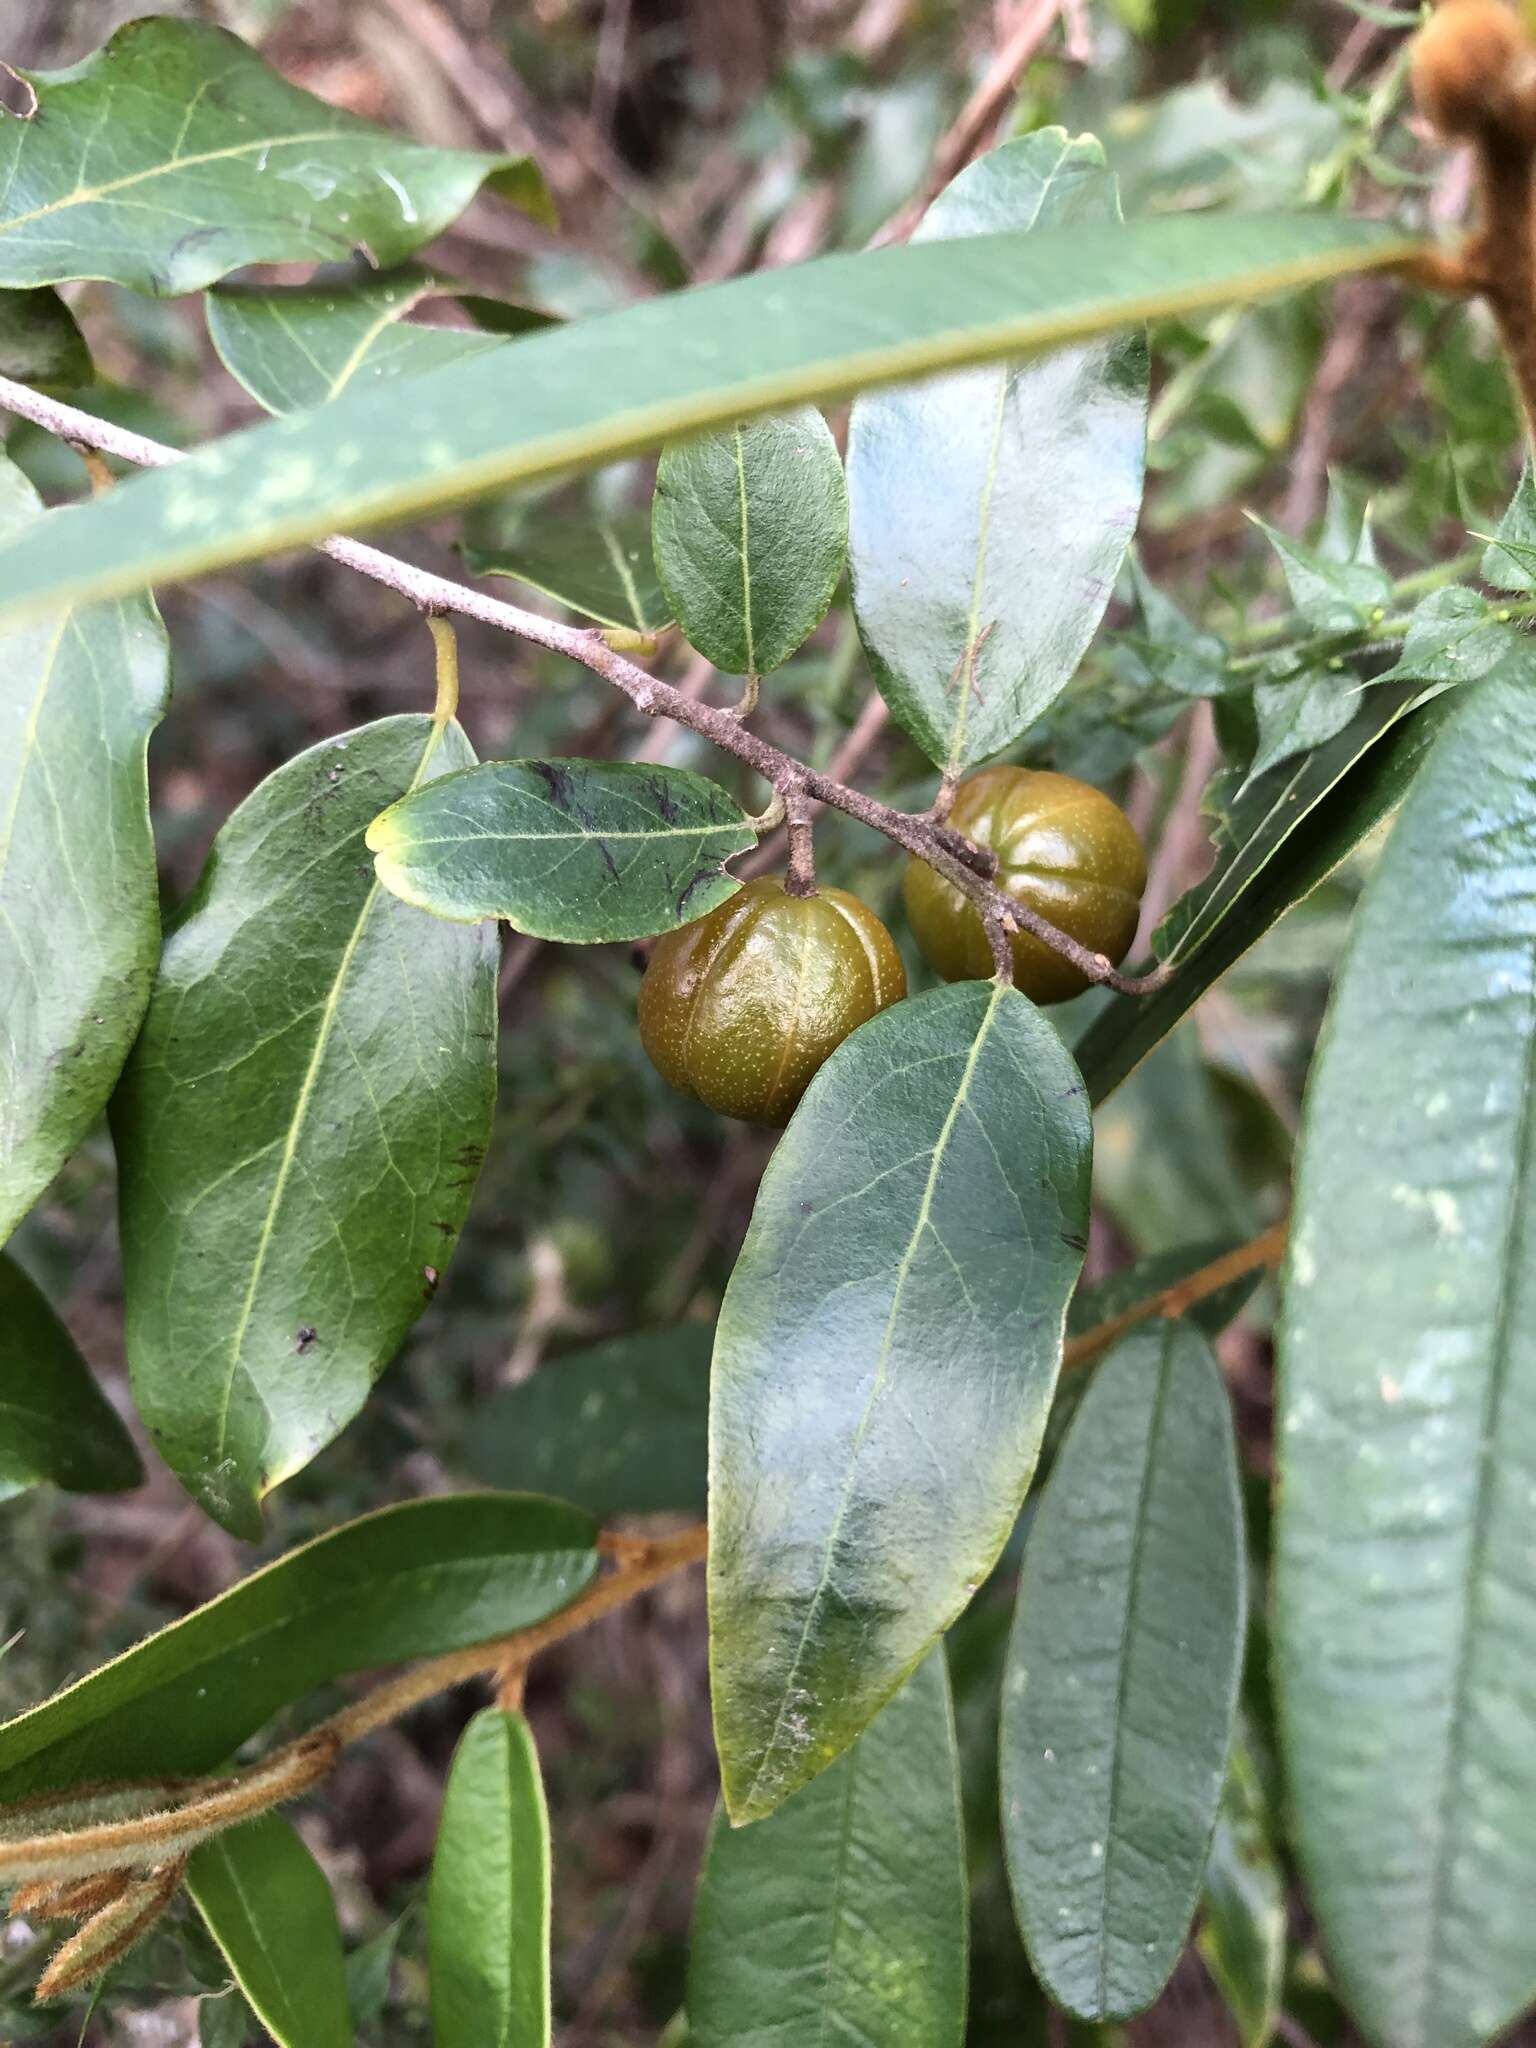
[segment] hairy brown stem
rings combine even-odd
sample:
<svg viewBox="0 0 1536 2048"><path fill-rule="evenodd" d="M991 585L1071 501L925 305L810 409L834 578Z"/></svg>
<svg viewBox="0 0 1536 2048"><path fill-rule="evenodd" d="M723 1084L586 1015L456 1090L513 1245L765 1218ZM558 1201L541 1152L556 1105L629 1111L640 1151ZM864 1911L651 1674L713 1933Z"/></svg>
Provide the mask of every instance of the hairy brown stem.
<svg viewBox="0 0 1536 2048"><path fill-rule="evenodd" d="M1063 1356L1062 1373L1078 1369L1097 1359L1129 1331L1144 1322L1161 1318L1175 1321L1203 1301L1252 1272L1277 1268L1282 1259L1288 1236L1289 1222L1278 1223L1247 1244L1221 1257L1190 1276L1067 1343Z"/></svg>
<svg viewBox="0 0 1536 2048"><path fill-rule="evenodd" d="M646 716L670 718L746 763L780 793L797 792L817 804L838 808L928 863L963 891L982 915L1008 918L1072 963L1087 980L1130 995L1152 994L1170 979L1169 967L1140 978L1121 975L1110 963L992 885L945 843L940 815L904 813L803 764L748 729L733 710L698 703L608 646L601 632L549 620L489 594L423 570L354 539L335 537L317 544L322 553L403 596L428 615L455 614L477 620L575 660L617 688ZM141 466L164 467L181 459L181 452L103 420L0 376L0 406L68 440L81 440Z"/></svg>

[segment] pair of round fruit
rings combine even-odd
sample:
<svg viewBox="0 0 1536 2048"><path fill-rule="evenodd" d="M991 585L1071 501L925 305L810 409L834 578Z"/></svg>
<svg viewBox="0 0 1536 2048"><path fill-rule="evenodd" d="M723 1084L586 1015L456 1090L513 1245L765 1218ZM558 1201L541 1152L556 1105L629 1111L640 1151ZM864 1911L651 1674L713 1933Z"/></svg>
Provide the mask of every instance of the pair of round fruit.
<svg viewBox="0 0 1536 2048"><path fill-rule="evenodd" d="M810 897L791 896L778 877L751 880L721 908L657 940L641 986L638 1023L644 1049L667 1082L722 1113L775 1127L785 1124L820 1066L856 1027L906 995L905 969L888 929L867 905L845 891L827 887ZM1098 790L1060 774L999 766L961 785L949 818L953 828L998 858L997 886L1090 949L1119 964L1134 939L1146 876L1145 853L1127 816ZM979 913L960 890L921 860L910 861L903 891L909 923L925 957L947 981L985 978L993 972L992 954ZM1069 961L1022 931L1011 939L1016 987L1041 1004L1080 994L1089 982Z"/></svg>

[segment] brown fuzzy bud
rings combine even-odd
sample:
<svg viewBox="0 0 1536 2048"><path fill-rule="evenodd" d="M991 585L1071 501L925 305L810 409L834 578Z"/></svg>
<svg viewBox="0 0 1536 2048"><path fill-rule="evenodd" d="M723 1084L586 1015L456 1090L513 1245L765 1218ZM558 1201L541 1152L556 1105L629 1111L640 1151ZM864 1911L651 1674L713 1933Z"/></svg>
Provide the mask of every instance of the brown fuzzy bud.
<svg viewBox="0 0 1536 2048"><path fill-rule="evenodd" d="M1536 50L1518 15L1502 0L1443 0L1414 46L1412 78L1417 106L1444 136L1469 139L1490 135L1525 137L1533 135L1533 103L1536 99Z"/></svg>

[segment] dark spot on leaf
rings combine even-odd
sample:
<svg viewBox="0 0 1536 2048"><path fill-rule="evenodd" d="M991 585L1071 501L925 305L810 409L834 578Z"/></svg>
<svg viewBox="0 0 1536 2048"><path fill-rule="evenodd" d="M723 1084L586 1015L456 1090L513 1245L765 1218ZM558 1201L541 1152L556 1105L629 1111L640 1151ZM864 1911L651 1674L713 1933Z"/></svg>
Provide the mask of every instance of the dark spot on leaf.
<svg viewBox="0 0 1536 2048"><path fill-rule="evenodd" d="M698 869L683 890L675 905L675 913L679 922L685 921L688 915L687 906L692 897L700 887L716 879L724 872L719 862L712 862Z"/></svg>
<svg viewBox="0 0 1536 2048"><path fill-rule="evenodd" d="M799 1205L801 1215L810 1216L813 1212L813 1207L812 1203L806 1200L802 1200Z"/></svg>
<svg viewBox="0 0 1536 2048"><path fill-rule="evenodd" d="M528 764L544 783L552 803L563 809L569 809L572 799L572 788L571 779L567 771L551 762L535 760Z"/></svg>
<svg viewBox="0 0 1536 2048"><path fill-rule="evenodd" d="M1062 1242L1073 1249L1086 1252L1089 1243L1085 1236L1072 1232L1061 1232L1060 1237Z"/></svg>
<svg viewBox="0 0 1536 2048"><path fill-rule="evenodd" d="M663 779L658 779L651 785L657 809L664 820L669 824L675 824L677 820L677 811L669 783Z"/></svg>
<svg viewBox="0 0 1536 2048"><path fill-rule="evenodd" d="M295 1350L298 1355L303 1356L317 1342L317 1332L313 1327L306 1324L300 1327L296 1334Z"/></svg>
<svg viewBox="0 0 1536 2048"><path fill-rule="evenodd" d="M452 1237L456 1235L456 1226L446 1221L434 1220L431 1227L445 1236Z"/></svg>
<svg viewBox="0 0 1536 2048"><path fill-rule="evenodd" d="M612 880L616 883L619 881L619 873L615 859L606 841L600 838L596 842L600 854Z"/></svg>

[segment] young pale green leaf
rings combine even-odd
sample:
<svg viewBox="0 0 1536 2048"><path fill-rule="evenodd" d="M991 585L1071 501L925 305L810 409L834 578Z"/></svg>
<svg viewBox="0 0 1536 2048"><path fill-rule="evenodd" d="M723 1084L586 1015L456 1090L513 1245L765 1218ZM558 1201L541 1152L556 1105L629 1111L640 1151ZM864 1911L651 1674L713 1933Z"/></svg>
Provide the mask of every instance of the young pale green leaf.
<svg viewBox="0 0 1536 2048"><path fill-rule="evenodd" d="M943 1650L932 1652L841 1758L765 1822L740 1832L718 1823L712 1833L696 1903L687 2000L690 2048L775 2048L787 2042L844 2041L877 2048L960 2048L966 2023L967 1900L957 1747Z"/></svg>
<svg viewBox="0 0 1536 2048"><path fill-rule="evenodd" d="M635 1333L545 1363L531 1379L500 1390L476 1412L466 1433L462 1454L470 1473L490 1485L538 1491L552 1489L606 1521L616 1516L672 1511L704 1513L707 1487L709 1374L714 1332L707 1323L687 1323L671 1329Z"/></svg>
<svg viewBox="0 0 1536 2048"><path fill-rule="evenodd" d="M408 316L424 302L451 294L451 287L416 265L389 272L339 275L295 287L225 287L209 292L206 302L210 338L230 373L270 412L281 415L328 403L356 379L372 385L460 361L500 345L502 336L480 330L413 324ZM528 313L524 324L530 329L547 324L542 315Z"/></svg>
<svg viewBox="0 0 1536 2048"><path fill-rule="evenodd" d="M487 515L470 520L462 554L472 574L507 576L606 626L645 635L657 633L671 622L672 613L660 586L653 555L650 518L642 510L586 519L520 518L512 534L503 534L495 507Z"/></svg>
<svg viewBox="0 0 1536 2048"><path fill-rule="evenodd" d="M1091 1137L1080 1078L1054 1031L1022 994L987 982L938 989L888 1010L854 1033L818 1074L771 1162L719 1317L711 1394L710 1628L715 1727L727 1806L737 1824L766 1815L845 1750L968 1601L1003 1549L1034 1469L1059 1365L1064 1317L1086 1242Z"/></svg>
<svg viewBox="0 0 1536 2048"><path fill-rule="evenodd" d="M348 1422L431 1295L458 1235L489 1136L495 1085L495 932L447 925L397 901L371 875L363 836L382 802L474 759L460 729L415 714L382 721L303 752L262 783L223 826L197 889L167 940L147 1017L112 1109L118 1155L129 1360L137 1403L163 1455L206 1509L239 1535L260 1535L262 1495L301 1467Z"/></svg>
<svg viewBox="0 0 1536 2048"><path fill-rule="evenodd" d="M438 1496L402 1504L353 1521L287 1554L34 1709L0 1726L0 1803L75 1784L206 1771L221 1764L277 1711L343 1674L467 1647L533 1624L569 1603L596 1572L595 1524L576 1508L527 1495Z"/></svg>
<svg viewBox="0 0 1536 2048"><path fill-rule="evenodd" d="M1521 630L1500 617L1481 592L1458 585L1433 592L1418 605L1410 618L1399 660L1374 686L1408 680L1442 689L1481 679L1521 646Z"/></svg>
<svg viewBox="0 0 1536 2048"><path fill-rule="evenodd" d="M824 618L845 565L848 539L848 500L841 459L825 419L813 407L803 407L782 416L733 424L722 432L670 444L660 459L652 512L656 566L672 613L693 647L724 672L757 678L783 665Z"/></svg>
<svg viewBox="0 0 1536 2048"><path fill-rule="evenodd" d="M457 1747L447 1783L428 1893L428 1936L431 2008L435 2048L547 2048L551 2038L550 1924L550 1835L539 1761L532 1732L521 1714L490 1708L470 1722Z"/></svg>
<svg viewBox="0 0 1536 2048"><path fill-rule="evenodd" d="M1536 591L1536 475L1529 460L1524 468L1514 497L1484 553L1480 572L1484 581L1497 590L1524 596Z"/></svg>
<svg viewBox="0 0 1536 2048"><path fill-rule="evenodd" d="M1219 1810L1205 1877L1199 1949L1238 2030L1241 2048L1269 2048L1281 2010L1287 1942L1288 1907L1286 1881L1274 1851L1261 1785L1251 1757L1240 1743L1233 1755Z"/></svg>
<svg viewBox="0 0 1536 2048"><path fill-rule="evenodd" d="M1279 656L1254 683L1253 700L1257 724L1257 745L1243 788L1251 787L1281 765L1326 746L1351 724L1359 709L1365 686L1361 678L1341 661Z"/></svg>
<svg viewBox="0 0 1536 2048"><path fill-rule="evenodd" d="M741 886L722 863L756 844L757 834L748 816L720 785L691 771L638 764L568 759L488 762L438 779L408 795L369 823L366 839L380 882L396 896L438 918L466 922L497 918L542 939L576 943L631 940L671 930L727 901Z"/></svg>
<svg viewBox="0 0 1536 2048"><path fill-rule="evenodd" d="M15 287L97 277L158 294L186 293L250 263L336 259L362 247L379 266L397 264L446 227L485 184L541 216L548 214L542 182L529 160L426 148L312 97L286 82L233 34L208 24L152 16L125 24L100 50L66 71L17 73L37 101L29 117L0 121L0 285Z"/></svg>
<svg viewBox="0 0 1536 2048"><path fill-rule="evenodd" d="M939 766L957 773L1017 740L1069 682L1107 607L1138 517L1143 485L1148 378L1146 344L1133 334L1024 364L1005 364L862 399L851 416L848 457L854 609L877 682L897 718ZM1119 219L1117 188L1097 141L1054 127L1015 140L976 161L938 198L918 230L917 240L970 237L1007 229L1071 229Z"/></svg>
<svg viewBox="0 0 1536 2048"><path fill-rule="evenodd" d="M54 614L0 633L0 988L4 988L6 1057L0 1100L0 1241L4 1240L100 1117L143 1017L159 947L160 919L146 774L147 741L167 706L169 667L166 636L151 600L135 599ZM40 500L21 472L0 455L0 534L23 531L40 517Z"/></svg>
<svg viewBox="0 0 1536 2048"><path fill-rule="evenodd" d="M1441 697L1417 710L1410 709L1423 690L1416 685L1378 690L1346 733L1316 754L1278 769L1245 791L1215 828L1220 853L1212 875L1174 909L1157 934L1158 945L1178 970L1170 982L1150 997L1115 997L1107 1004L1074 1049L1095 1106L1104 1101L1177 1026L1203 994L1288 911L1320 885L1401 801L1440 730L1450 699Z"/></svg>
<svg viewBox="0 0 1536 2048"><path fill-rule="evenodd" d="M140 1484L143 1469L125 1427L97 1387L82 1357L42 1293L12 1259L0 1252L0 1502L42 1481L83 1492L124 1490Z"/></svg>
<svg viewBox="0 0 1536 2048"><path fill-rule="evenodd" d="M69 307L50 289L0 291L0 374L30 385L68 389L90 383L94 369L87 345Z"/></svg>
<svg viewBox="0 0 1536 2048"><path fill-rule="evenodd" d="M1371 2039L1394 2048L1479 2048L1536 1997L1536 1613L1530 1587L1530 1474L1536 1463L1536 1350L1530 1342L1536 1177L1536 663L1526 657L1445 700L1453 708L1364 893L1309 1086L1284 1299L1275 1625L1278 1680L1297 1844L1338 1986Z"/></svg>
<svg viewBox="0 0 1536 2048"><path fill-rule="evenodd" d="M1254 520L1278 555L1292 599L1300 616L1321 633L1348 633L1365 628L1392 599L1393 583L1378 562L1368 523L1362 517L1350 537L1342 512L1335 515L1334 528L1319 549L1308 548L1260 520Z"/></svg>
<svg viewBox="0 0 1536 2048"><path fill-rule="evenodd" d="M205 1995L197 2001L197 2048L247 2048L257 2024L249 2005L236 1985L221 1994Z"/></svg>
<svg viewBox="0 0 1536 2048"><path fill-rule="evenodd" d="M1128 2018L1157 1998L1185 1942L1200 1889L1232 1737L1243 1647L1246 1568L1235 1441L1222 1377L1204 1338L1186 1325L1158 1324L1129 1335L1094 1376L1059 1455L1026 1541L1004 1689L1000 1743L1003 1832L1017 1912L1033 1966L1052 1998L1076 2015L1095 2022Z"/></svg>
<svg viewBox="0 0 1536 2048"><path fill-rule="evenodd" d="M235 436L85 505L60 508L42 536L0 545L0 612L167 583L347 527L383 524L454 504L505 485L606 463L690 432L976 362L1015 359L1177 311L1189 312L1408 261L1421 245L1390 226L1320 214L1263 218L1181 217L973 237L839 256L646 301L373 391L356 385L321 411Z"/></svg>
<svg viewBox="0 0 1536 2048"><path fill-rule="evenodd" d="M347 2002L341 1934L330 1884L290 1821L271 1811L211 1839L196 1849L188 1866L187 1887L207 1927L225 1957L247 2002L279 2048L352 2048L353 2036Z"/></svg>

